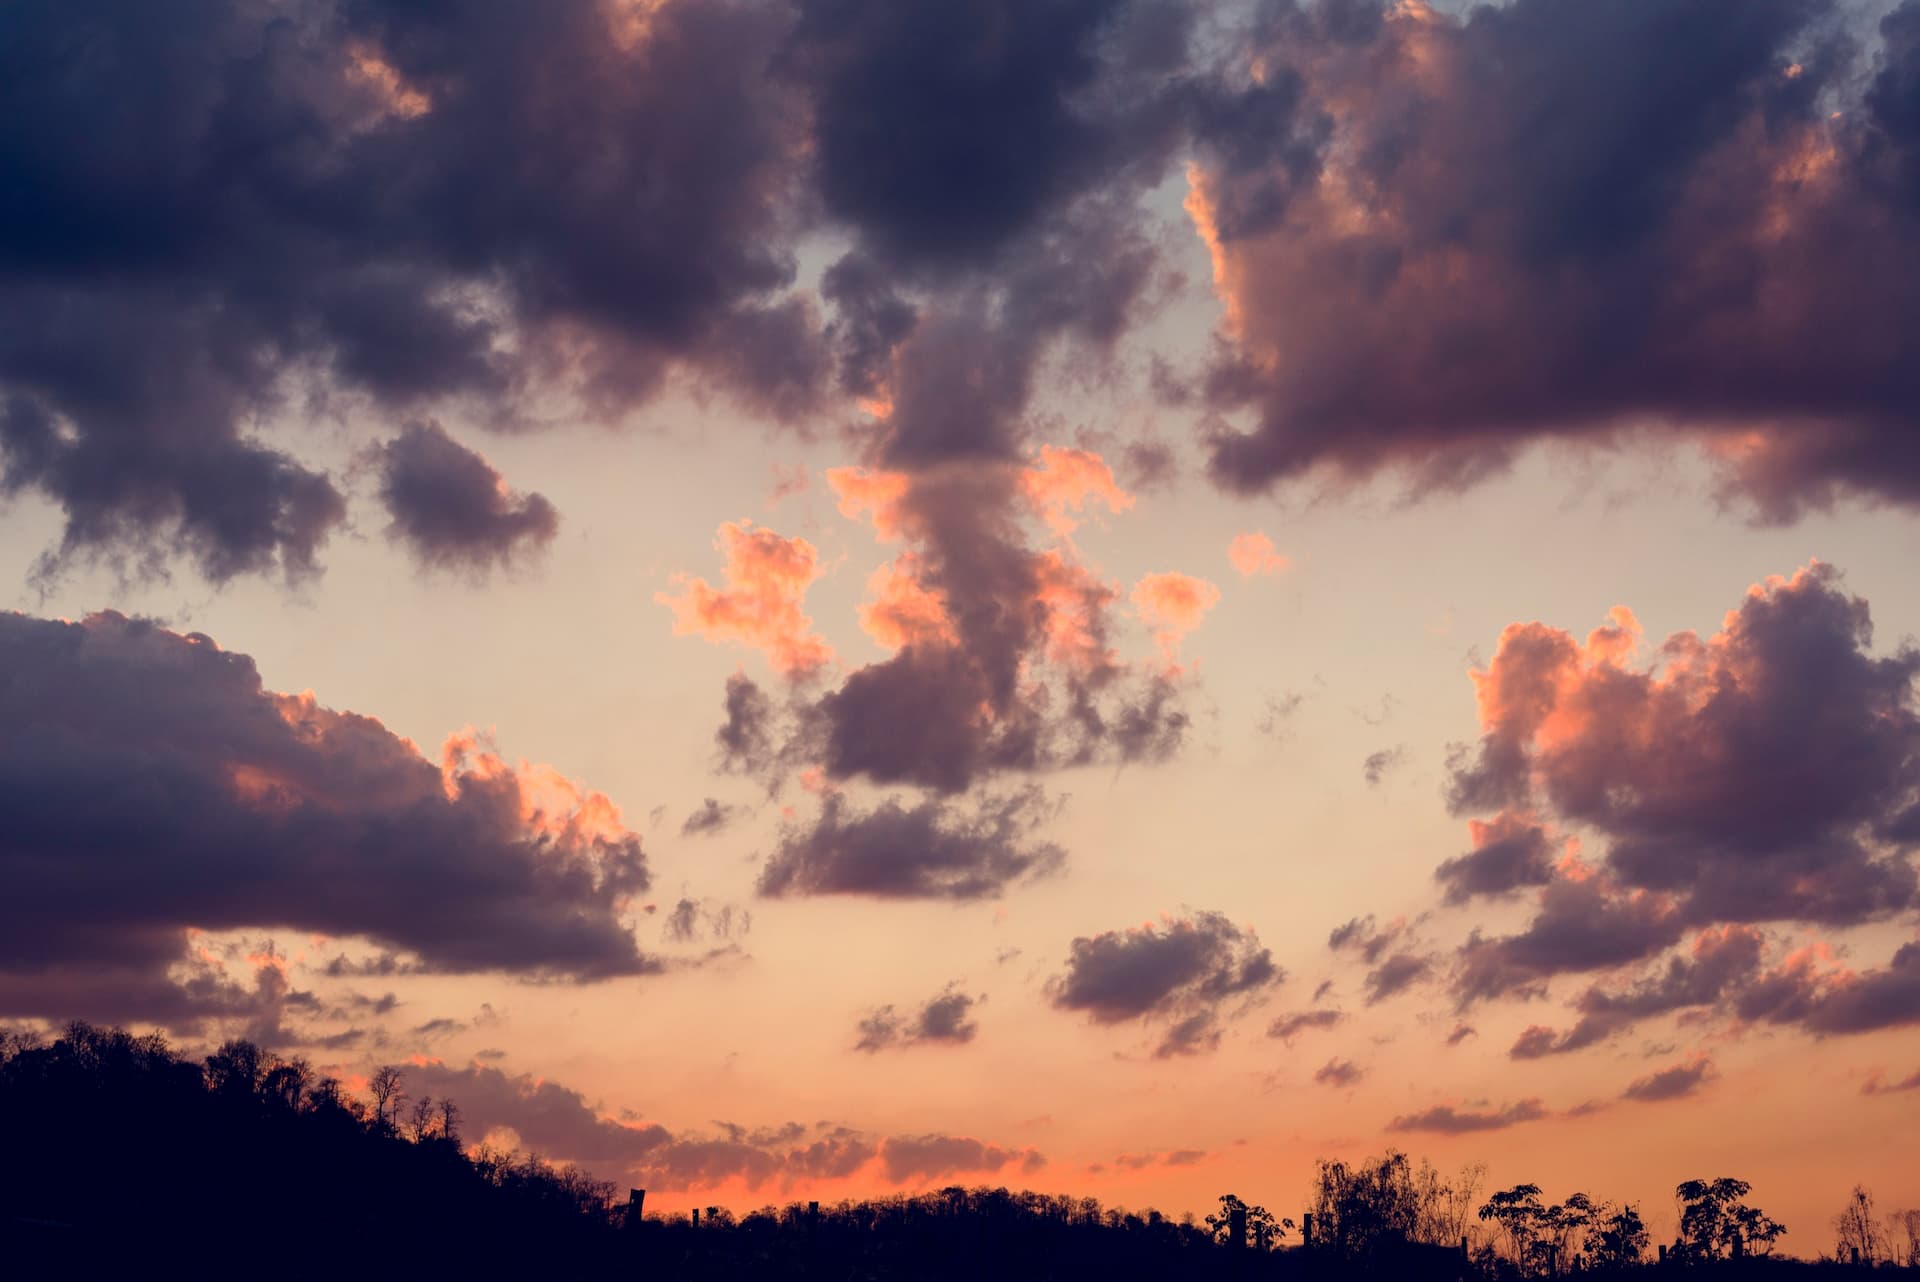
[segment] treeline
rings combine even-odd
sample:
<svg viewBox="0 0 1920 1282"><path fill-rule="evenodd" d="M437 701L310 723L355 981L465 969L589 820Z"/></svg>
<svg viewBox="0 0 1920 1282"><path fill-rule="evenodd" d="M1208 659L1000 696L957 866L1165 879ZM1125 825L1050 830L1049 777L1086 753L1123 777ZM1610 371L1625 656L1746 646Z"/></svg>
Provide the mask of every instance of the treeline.
<svg viewBox="0 0 1920 1282"><path fill-rule="evenodd" d="M257 1266L280 1277L521 1272L539 1278L759 1279L793 1277L1039 1282L1378 1276L1435 1279L1528 1277L1638 1269L1655 1259L1638 1209L1576 1195L1548 1204L1532 1184L1480 1196L1480 1167L1449 1178L1396 1152L1365 1163L1320 1162L1300 1223L1228 1194L1204 1220L1103 1207L1095 1200L984 1188L757 1210L739 1217L717 1206L702 1216L636 1217L612 1185L531 1158L463 1145L456 1101L407 1098L401 1069L376 1071L362 1100L300 1059L279 1059L244 1041L229 1042L196 1064L158 1038L75 1023L51 1043L0 1032L0 1260L20 1277L41 1269L90 1276L184 1265ZM1764 1258L1785 1229L1746 1201L1747 1185L1724 1179L1681 1185L1681 1235L1666 1251L1667 1266L1702 1275L1813 1271L1817 1267ZM1905 1240L1874 1216L1870 1196L1859 1189L1836 1224L1838 1254L1868 1226L1869 1262L1918 1264L1912 1216Z"/></svg>

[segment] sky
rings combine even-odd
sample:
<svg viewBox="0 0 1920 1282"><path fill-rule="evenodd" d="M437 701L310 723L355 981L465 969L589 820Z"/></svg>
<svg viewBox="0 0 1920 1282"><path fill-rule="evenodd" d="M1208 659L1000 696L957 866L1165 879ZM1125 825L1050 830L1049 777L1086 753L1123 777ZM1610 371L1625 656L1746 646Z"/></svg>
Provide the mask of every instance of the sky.
<svg viewBox="0 0 1920 1282"><path fill-rule="evenodd" d="M568 0L547 4L349 0L28 0L0 14L0 319L0 1020L45 1029L75 1017L160 1030L189 1050L244 1035L356 1084L381 1063L465 1110L468 1138L579 1165L670 1210L1002 1183L1184 1213L1230 1190L1285 1214L1305 1205L1314 1161L1402 1150L1510 1183L1640 1202L1661 1239L1678 1181L1736 1175L1810 1256L1855 1182L1889 1208L1920 1205L1920 699L1920 278L1900 268L1920 250L1920 0L1515 0L1499 5L1252 0Z"/></svg>

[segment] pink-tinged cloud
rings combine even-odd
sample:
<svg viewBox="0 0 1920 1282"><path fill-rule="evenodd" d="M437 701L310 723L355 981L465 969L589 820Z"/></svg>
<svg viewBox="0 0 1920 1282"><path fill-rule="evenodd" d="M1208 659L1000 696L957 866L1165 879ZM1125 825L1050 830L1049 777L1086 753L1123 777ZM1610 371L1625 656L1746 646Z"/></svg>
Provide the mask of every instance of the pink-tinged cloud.
<svg viewBox="0 0 1920 1282"><path fill-rule="evenodd" d="M1818 563L1754 586L1713 636L1675 633L1642 662L1639 624L1623 606L1584 640L1539 622L1508 626L1488 667L1473 674L1483 734L1476 750L1457 759L1449 788L1455 811L1504 811L1484 834L1504 849L1498 861L1469 854L1441 871L1458 895L1540 880L1544 833L1530 834L1516 816L1594 830L1606 841L1598 869L1619 886L1674 898L1681 925L1788 920L1852 923L1887 915L1916 902L1916 872L1900 850L1920 832L1920 713L1915 696L1920 650L1873 656L1868 603L1844 592L1837 569Z"/></svg>
<svg viewBox="0 0 1920 1282"><path fill-rule="evenodd" d="M870 519L878 537L888 542L901 538L902 504L911 486L911 478L905 473L854 467L828 469L825 474L829 487L835 493L839 512L851 520Z"/></svg>
<svg viewBox="0 0 1920 1282"><path fill-rule="evenodd" d="M1221 599L1220 589L1210 581L1178 572L1163 572L1146 575L1133 588L1130 598L1140 618L1151 630L1163 658L1170 667L1178 667L1181 646L1185 638L1200 626L1205 616Z"/></svg>
<svg viewBox="0 0 1920 1282"><path fill-rule="evenodd" d="M770 530L754 528L750 521L724 523L719 529L717 544L724 556L724 587L716 588L701 579L682 574L673 576L678 593L659 592L654 599L673 610L675 635L698 635L715 642L736 642L765 652L776 671L790 675L806 675L830 662L834 652L813 630L813 622L803 611L805 592L822 574L815 546L803 538L782 536Z"/></svg>
<svg viewBox="0 0 1920 1282"><path fill-rule="evenodd" d="M1278 553L1270 537L1262 531L1251 531L1238 534L1229 543L1228 554L1230 563L1243 578L1278 575L1290 567L1289 559Z"/></svg>
<svg viewBox="0 0 1920 1282"><path fill-rule="evenodd" d="M1912 255L1916 127L1910 105L1920 54L1912 19L1889 19L1878 37L1837 19L1843 6L1716 1L1694 5L1503 5L1448 12L1428 3L1365 4L1356 20L1249 23L1249 95L1199 131L1186 204L1222 303L1219 356L1204 382L1211 409L1248 425L1209 432L1210 473L1228 489L1254 492L1319 469L1351 478L1398 467L1421 488L1464 487L1500 470L1529 441L1609 437L1618 426L1742 440L1726 474L1766 517L1784 519L1848 490L1909 505L1920 499L1920 472L1910 439L1920 295L1880 266ZM1843 315L1876 340L1835 346L1818 339ZM1808 55L1831 29L1847 50ZM1653 82L1676 87L1655 102L1633 88Z"/></svg>
<svg viewBox="0 0 1920 1282"><path fill-rule="evenodd" d="M940 591L926 584L921 559L907 551L874 572L866 585L871 599L857 607L860 626L876 643L893 652L910 645L953 645L959 639Z"/></svg>
<svg viewBox="0 0 1920 1282"><path fill-rule="evenodd" d="M1089 450L1042 445L1038 454L1038 461L1022 473L1022 489L1053 533L1064 537L1077 528L1079 515L1096 500L1114 514L1132 508L1135 498L1120 487L1108 463L1098 454Z"/></svg>
<svg viewBox="0 0 1920 1282"><path fill-rule="evenodd" d="M1109 641L1116 588L1081 561L1069 542L1035 547L1023 469L1003 459L948 460L907 473L836 469L827 475L851 518L872 518L876 534L908 546L873 582L874 598L860 613L867 632L894 652L890 658L855 669L808 708L777 709L748 682L730 684L722 740L729 766L777 777L816 764L834 781L859 775L879 783L914 783L954 793L981 776L1111 761L1159 761L1178 750L1189 723L1174 676L1158 668L1120 663Z"/></svg>

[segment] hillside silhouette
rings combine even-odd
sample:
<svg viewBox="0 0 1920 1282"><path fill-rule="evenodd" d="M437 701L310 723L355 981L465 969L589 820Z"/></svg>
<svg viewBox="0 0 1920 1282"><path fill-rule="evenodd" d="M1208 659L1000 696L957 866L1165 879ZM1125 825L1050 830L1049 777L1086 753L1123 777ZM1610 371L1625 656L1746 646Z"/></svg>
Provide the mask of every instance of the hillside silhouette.
<svg viewBox="0 0 1920 1282"><path fill-rule="evenodd" d="M539 1278L767 1279L1100 1280L1387 1277L1439 1279L1682 1273L1689 1277L1792 1277L1920 1274L1913 1215L1880 1221L1863 1189L1834 1221L1834 1261L1814 1264L1770 1257L1785 1228L1745 1201L1749 1188L1734 1178L1681 1184L1681 1238L1656 1249L1637 1209L1577 1194L1551 1205L1528 1183L1480 1197L1476 1170L1450 1180L1396 1152L1358 1165L1322 1161L1301 1224L1228 1194L1205 1219L1120 1211L1092 1200L991 1188L948 1188L918 1196L767 1207L741 1216L713 1207L703 1219L635 1215L629 1190L530 1158L463 1144L457 1101L420 1102L403 1115L402 1069L376 1071L364 1102L297 1059L282 1060L245 1041L228 1042L200 1063L181 1057L162 1038L75 1023L51 1043L0 1033L0 1261L16 1276L150 1273L179 1266L256 1269L272 1276L518 1275Z"/></svg>

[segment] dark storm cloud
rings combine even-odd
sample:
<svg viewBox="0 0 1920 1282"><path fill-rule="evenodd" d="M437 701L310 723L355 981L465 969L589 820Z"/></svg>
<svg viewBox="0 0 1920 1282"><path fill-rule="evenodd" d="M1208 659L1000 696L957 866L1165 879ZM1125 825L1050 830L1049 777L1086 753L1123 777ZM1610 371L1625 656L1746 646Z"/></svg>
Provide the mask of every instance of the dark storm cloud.
<svg viewBox="0 0 1920 1282"><path fill-rule="evenodd" d="M1347 1018L1343 1011L1327 1009L1294 1012L1277 1017L1268 1027L1268 1036L1290 1042L1292 1038L1304 1031L1329 1029Z"/></svg>
<svg viewBox="0 0 1920 1282"><path fill-rule="evenodd" d="M961 1045L971 1042L978 1033L978 1024L971 1017L974 1008L982 999L950 987L925 1002L910 1018L901 1017L891 1004L875 1008L858 1022L855 1049L872 1053L891 1047L930 1043Z"/></svg>
<svg viewBox="0 0 1920 1282"><path fill-rule="evenodd" d="M879 0L799 0L800 18L787 52L790 67L812 86L817 116L815 165L820 193L829 213L856 229L877 253L904 265L936 269L991 260L1082 191L1151 180L1175 137L1161 91L1164 74L1179 69L1190 21L1181 6L1113 0L996 0L899 6Z"/></svg>
<svg viewBox="0 0 1920 1282"><path fill-rule="evenodd" d="M758 891L766 896L844 894L891 898L971 900L999 896L1011 883L1055 873L1065 862L1065 850L1053 843L1034 840L1033 833L1057 812L1036 785L1004 796L979 798L971 814L952 804L928 799L910 808L891 798L871 811L857 812L841 793L823 797L819 814L811 826L789 826L758 879Z"/></svg>
<svg viewBox="0 0 1920 1282"><path fill-rule="evenodd" d="M1228 489L1258 490L1321 465L1352 475L1404 463L1424 485L1467 485L1532 440L1596 435L1627 424L1695 434L1735 428L1753 434L1721 455L1731 483L1767 517L1783 518L1845 490L1903 503L1920 502L1920 457L1911 428L1920 397L1920 286L1881 265L1910 259L1920 245L1920 94L1920 5L1910 0L1883 21L1879 43L1852 29L1841 0L1519 0L1458 15L1384 3L1263 6L1247 37L1264 74L1200 141L1220 277L1239 318L1208 383L1216 409L1248 412L1252 426L1214 431L1210 471ZM1827 342L1835 332L1874 335L1861 341Z"/></svg>
<svg viewBox="0 0 1920 1282"><path fill-rule="evenodd" d="M1155 1053L1162 1057L1210 1049L1219 1043L1222 1008L1253 1004L1284 980L1284 974L1252 932L1239 927L1219 912L1200 912L1193 915L1073 940L1065 972L1047 981L1050 1002L1059 1009L1086 1012L1095 1023L1113 1024L1131 1020L1164 1020L1170 1027Z"/></svg>
<svg viewBox="0 0 1920 1282"><path fill-rule="evenodd" d="M1548 1112L1538 1098L1527 1098L1496 1110L1466 1108L1450 1105L1440 1105L1415 1114L1397 1116L1386 1126L1390 1132L1426 1132L1444 1134L1463 1134L1500 1129L1546 1117Z"/></svg>
<svg viewBox="0 0 1920 1282"><path fill-rule="evenodd" d="M310 698L268 692L247 656L221 651L211 640L108 613L75 624L0 614L0 809L0 865L9 891L0 904L0 973L33 973L64 968L160 980L184 952L188 930L281 926L373 940L445 971L506 970L586 978L650 970L621 917L625 900L650 883L639 841L581 791L578 809L543 811L533 801L573 787L554 775L537 794L482 744L456 736L439 767L372 718L331 711Z"/></svg>
<svg viewBox="0 0 1920 1282"><path fill-rule="evenodd" d="M454 440L436 422L414 422L377 451L381 498L391 517L388 536L406 544L421 563L439 568L480 571L509 563L552 542L558 530L558 513L542 495L509 492L502 477L482 456Z"/></svg>
<svg viewBox="0 0 1920 1282"><path fill-rule="evenodd" d="M1654 1102L1688 1097L1698 1092L1699 1088L1712 1077L1713 1067L1711 1060L1700 1058L1687 1063L1672 1066L1634 1081L1621 1092L1621 1099L1645 1102Z"/></svg>
<svg viewBox="0 0 1920 1282"><path fill-rule="evenodd" d="M1476 674L1485 733L1477 749L1456 759L1451 792L1456 809L1528 807L1595 831L1607 842L1599 868L1573 867L1544 886L1539 917L1519 935L1470 941L1456 982L1463 999L1531 988L1554 973L1598 969L1652 957L1675 942L1686 927L1782 920L1848 925L1881 918L1915 903L1915 870L1901 829L1920 784L1920 718L1914 688L1920 654L1910 648L1874 658L1867 602L1844 593L1833 567L1818 564L1754 588L1714 638L1676 634L1644 670L1633 662L1639 627L1623 609L1583 644L1541 623L1509 627L1488 670ZM1489 868L1473 863L1479 852L1441 867L1450 894ZM1479 841L1516 825L1506 814L1475 832ZM1518 862L1528 879L1540 873L1544 854Z"/></svg>
<svg viewBox="0 0 1920 1282"><path fill-rule="evenodd" d="M643 39L610 30L608 7L580 0L523 8L197 0L160 12L132 0L7 5L0 34L17 70L0 93L0 171L9 192L0 221L0 488L41 492L63 508L68 522L53 557L188 557L213 581L251 572L307 573L346 509L331 480L249 426L308 395L370 405L378 415L466 403L511 418L522 395L555 387L610 418L650 396L677 363L771 416L802 414L813 405L827 359L811 309L789 296L799 140L795 89L767 72L790 18L777 5L673 2L648 10Z"/></svg>

